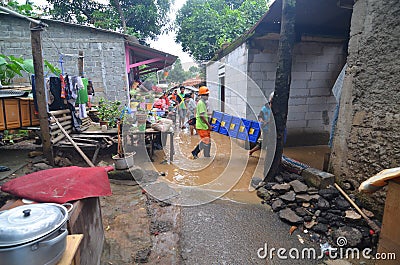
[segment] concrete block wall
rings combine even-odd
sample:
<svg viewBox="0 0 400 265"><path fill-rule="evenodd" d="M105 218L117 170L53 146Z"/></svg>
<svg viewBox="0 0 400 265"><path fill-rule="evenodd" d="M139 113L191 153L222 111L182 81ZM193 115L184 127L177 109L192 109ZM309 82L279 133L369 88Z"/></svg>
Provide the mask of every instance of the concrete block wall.
<svg viewBox="0 0 400 265"><path fill-rule="evenodd" d="M210 90L210 109L221 111L221 96L219 74L220 76L223 72L225 76L225 113L241 117L246 117L247 99L246 100L247 82L247 49L245 44L243 44L225 57L218 61L210 63L207 67L206 73L207 85Z"/></svg>
<svg viewBox="0 0 400 265"><path fill-rule="evenodd" d="M211 62L207 65L206 70L206 79L207 87L208 87L210 91L209 102L209 108L212 110L216 110L220 111L221 110L220 105L220 97L218 73L219 67L221 65L218 61L216 62Z"/></svg>
<svg viewBox="0 0 400 265"><path fill-rule="evenodd" d="M329 134L333 113L336 103L332 93L331 89L341 69L345 62L345 53L343 50L343 44L338 43L308 42L303 42L295 45L293 52L292 71L292 77L289 104L289 111L287 123L288 135L292 135L296 136L304 134L319 134L322 141L327 141ZM249 75L261 89L265 95L269 95L274 89L275 85L275 78L277 63L277 55L278 41L268 41L264 43L267 48L262 51L259 49L250 49L249 54ZM249 102L253 102L254 106L260 105L256 97L252 96L252 88L248 94Z"/></svg>
<svg viewBox="0 0 400 265"><path fill-rule="evenodd" d="M73 56L64 56L63 61L64 72L73 75L78 75L78 53L81 49L84 53L84 75L93 81L95 92L95 100L101 97L105 97L111 100L120 100L124 102L127 100L127 86L125 64L125 55L124 40L122 35L95 30L91 28L77 26L59 22L46 20L45 22L50 26L42 33L42 41L43 57L54 65L60 68L59 59L61 53ZM25 58L32 58L32 53L29 24L26 20L3 14L0 14L0 29L2 33L0 40L0 53L8 55L21 56Z"/></svg>
<svg viewBox="0 0 400 265"><path fill-rule="evenodd" d="M246 117L247 97L246 99L247 89L247 69L248 51L245 43L241 45L225 57L225 112L235 116L242 117Z"/></svg>

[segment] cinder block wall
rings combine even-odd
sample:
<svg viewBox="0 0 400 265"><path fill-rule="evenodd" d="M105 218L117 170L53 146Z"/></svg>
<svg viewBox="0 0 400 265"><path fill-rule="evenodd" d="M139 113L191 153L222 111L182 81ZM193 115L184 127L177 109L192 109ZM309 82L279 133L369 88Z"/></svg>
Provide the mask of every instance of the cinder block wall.
<svg viewBox="0 0 400 265"><path fill-rule="evenodd" d="M248 99L247 100L246 95L248 90L247 69L248 51L246 45L247 44L243 44L237 48L226 56L225 59L225 112L238 117L246 117L246 111Z"/></svg>
<svg viewBox="0 0 400 265"><path fill-rule="evenodd" d="M289 145L314 144L327 144L334 110L336 102L331 89L339 73L345 62L346 56L343 50L343 44L339 43L309 42L303 42L295 45L293 52L292 71L292 77L289 102L289 110L287 124ZM268 96L274 90L277 59L278 41L265 41L263 51L256 49L250 49L249 54L249 75ZM249 102L254 102L254 105L261 105L257 101L257 97L252 96L251 91L249 91Z"/></svg>
<svg viewBox="0 0 400 265"><path fill-rule="evenodd" d="M81 49L84 53L84 68L85 76L93 80L95 91L95 99L105 97L111 100L120 100L124 102L127 100L127 86L125 64L125 57L124 40L122 35L118 34L99 31L92 28L46 20L43 21L50 26L42 33L42 41L43 57L51 63L59 68L60 53L74 55L72 56L64 56L64 72L73 75L78 75L78 53ZM21 56L26 59L32 58L31 39L29 25L29 21L9 15L0 14L0 53L7 55ZM25 77L24 79L16 79L14 83L21 82L25 84L29 84L29 82Z"/></svg>
<svg viewBox="0 0 400 265"><path fill-rule="evenodd" d="M220 96L218 75L218 71L220 63L218 61L216 62L211 62L207 65L206 70L206 80L207 86L210 90L209 103L210 110L215 110L220 111L220 102L219 100Z"/></svg>
<svg viewBox="0 0 400 265"><path fill-rule="evenodd" d="M345 78L341 99L340 111L331 160L331 169L341 180L350 178L360 183L373 175L386 168L399 167L400 163L400 67L400 19L398 15L400 11L399 0L378 1L370 0L359 0L354 4L351 27L349 46L348 67ZM366 201L379 212L383 212L384 194L377 192L372 196L368 196Z"/></svg>
<svg viewBox="0 0 400 265"><path fill-rule="evenodd" d="M210 90L210 107L214 110L221 111L221 92L220 75L225 75L225 113L240 117L246 117L246 111L249 106L247 104L248 100L246 97L248 88L247 63L247 56L248 52L245 44L243 44L225 57L218 61L210 63L207 67L207 85Z"/></svg>

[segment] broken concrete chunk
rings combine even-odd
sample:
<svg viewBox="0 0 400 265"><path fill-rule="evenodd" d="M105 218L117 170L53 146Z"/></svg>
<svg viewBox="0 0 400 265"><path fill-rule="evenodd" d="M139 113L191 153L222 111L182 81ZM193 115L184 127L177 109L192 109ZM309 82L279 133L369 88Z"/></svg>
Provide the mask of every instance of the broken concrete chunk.
<svg viewBox="0 0 400 265"><path fill-rule="evenodd" d="M289 191L291 187L289 184L285 183L286 184L274 184L276 185L272 186L272 190L278 191L280 192Z"/></svg>
<svg viewBox="0 0 400 265"><path fill-rule="evenodd" d="M273 210L274 212L275 210L275 212L280 210L280 208L281 210L284 204L282 200L278 199L274 201L271 206Z"/></svg>
<svg viewBox="0 0 400 265"><path fill-rule="evenodd" d="M304 170L303 170L301 175L303 176L305 181L309 186L313 186L317 188L325 188L330 185L334 185L334 175L314 168L308 168Z"/></svg>
<svg viewBox="0 0 400 265"><path fill-rule="evenodd" d="M294 202L296 198L296 193L294 191L290 191L288 192L283 195L282 195L278 197L284 201L289 202Z"/></svg>
<svg viewBox="0 0 400 265"><path fill-rule="evenodd" d="M317 204L318 208L322 210L325 210L330 208L330 205L328 201L321 197L320 197Z"/></svg>
<svg viewBox="0 0 400 265"><path fill-rule="evenodd" d="M345 218L351 220L359 220L363 217L361 215L356 212L352 210L348 210L346 211L345 212Z"/></svg>
<svg viewBox="0 0 400 265"><path fill-rule="evenodd" d="M258 189L257 192L257 196L262 199L265 200L269 200L271 196L270 195L268 190L263 187L262 187Z"/></svg>
<svg viewBox="0 0 400 265"><path fill-rule="evenodd" d="M298 193L304 193L308 190L308 186L298 180L294 180L288 183L292 186L292 187L295 192Z"/></svg>
<svg viewBox="0 0 400 265"><path fill-rule="evenodd" d="M366 216L370 218L374 218L374 213L372 213L372 212L368 210L363 208L362 211Z"/></svg>
<svg viewBox="0 0 400 265"><path fill-rule="evenodd" d="M307 194L299 194L301 195L296 195L296 200L299 202L309 202L311 200L311 196Z"/></svg>
<svg viewBox="0 0 400 265"><path fill-rule="evenodd" d="M291 224L298 224L303 223L303 218L299 217L295 212L290 209L286 208L287 209L284 209L279 212L279 216L282 220L287 222Z"/></svg>

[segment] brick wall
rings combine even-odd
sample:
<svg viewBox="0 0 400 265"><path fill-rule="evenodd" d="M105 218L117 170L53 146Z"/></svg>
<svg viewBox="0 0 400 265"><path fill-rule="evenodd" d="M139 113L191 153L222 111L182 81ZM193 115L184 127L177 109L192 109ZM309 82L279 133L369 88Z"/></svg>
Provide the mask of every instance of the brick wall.
<svg viewBox="0 0 400 265"><path fill-rule="evenodd" d="M64 56L63 63L64 72L73 75L78 75L78 53L81 49L84 53L84 68L85 76L93 80L97 100L101 97L106 97L112 100L119 99L117 100L127 101L127 86L125 64L125 53L123 36L118 34L104 32L87 27L83 27L52 21L45 21L49 26L46 30L42 32L43 52L43 58L60 68L59 59L60 53L73 55L71 56ZM32 58L32 52L29 25L28 21L8 15L0 14L0 32L2 32L0 39L0 53L7 55L21 56L24 58ZM26 79L24 80L15 80L27 83Z"/></svg>

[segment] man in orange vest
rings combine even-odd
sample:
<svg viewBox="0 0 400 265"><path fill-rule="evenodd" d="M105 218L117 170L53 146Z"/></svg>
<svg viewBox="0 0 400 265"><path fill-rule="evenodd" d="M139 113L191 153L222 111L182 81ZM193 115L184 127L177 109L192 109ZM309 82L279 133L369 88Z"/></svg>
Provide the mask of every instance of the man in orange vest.
<svg viewBox="0 0 400 265"><path fill-rule="evenodd" d="M211 140L210 135L211 137L211 131L212 127L209 122L208 119L207 106L206 102L209 97L209 90L206 86L199 87L199 93L200 99L197 104L196 109L196 130L200 137L200 143L196 147L191 153L193 159L197 159L199 154L201 150L204 150L204 157L210 157Z"/></svg>

